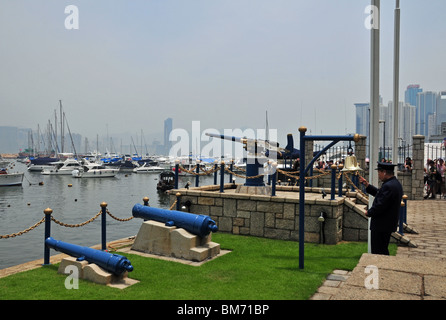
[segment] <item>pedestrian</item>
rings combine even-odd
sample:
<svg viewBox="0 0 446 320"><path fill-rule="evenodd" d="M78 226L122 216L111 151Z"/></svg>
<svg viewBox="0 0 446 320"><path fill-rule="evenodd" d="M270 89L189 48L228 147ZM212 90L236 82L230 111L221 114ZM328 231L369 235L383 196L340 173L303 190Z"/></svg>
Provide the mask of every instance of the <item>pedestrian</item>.
<svg viewBox="0 0 446 320"><path fill-rule="evenodd" d="M401 202L403 191L401 184L394 175L395 164L379 162L376 170L378 170L378 177L382 184L380 189L370 184L364 178L360 177L360 181L366 188L366 192L375 197L372 206L366 211L366 216L371 218L370 228L371 234L371 253L376 254L389 255L388 247L390 240L391 233L397 230L398 221L400 212Z"/></svg>
<svg viewBox="0 0 446 320"><path fill-rule="evenodd" d="M404 167L406 172L412 172L412 161L410 157L407 157L405 161Z"/></svg>
<svg viewBox="0 0 446 320"><path fill-rule="evenodd" d="M428 199L430 194L431 195L431 199L435 199L436 198L437 188L439 185L438 181L440 180L441 182L441 175L438 173L436 165L434 161L433 160L429 160L429 167L427 171L427 181L428 188L426 196L424 196L424 199Z"/></svg>
<svg viewBox="0 0 446 320"><path fill-rule="evenodd" d="M439 180L439 185L440 185L437 189L440 193L440 200L442 195L444 199L445 197L445 190L446 192L445 185L445 173L446 167L443 159L441 158L438 159L437 167L437 171L441 177L441 180Z"/></svg>

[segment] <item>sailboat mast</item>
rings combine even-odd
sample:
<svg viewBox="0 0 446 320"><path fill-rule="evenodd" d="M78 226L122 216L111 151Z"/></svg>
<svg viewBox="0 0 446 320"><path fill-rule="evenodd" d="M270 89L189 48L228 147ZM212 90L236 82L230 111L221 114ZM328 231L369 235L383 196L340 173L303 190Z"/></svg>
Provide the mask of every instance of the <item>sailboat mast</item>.
<svg viewBox="0 0 446 320"><path fill-rule="evenodd" d="M60 117L61 135L61 151L63 154L64 150L64 127L63 123L64 121L63 117L62 104L61 100L59 100L60 106Z"/></svg>

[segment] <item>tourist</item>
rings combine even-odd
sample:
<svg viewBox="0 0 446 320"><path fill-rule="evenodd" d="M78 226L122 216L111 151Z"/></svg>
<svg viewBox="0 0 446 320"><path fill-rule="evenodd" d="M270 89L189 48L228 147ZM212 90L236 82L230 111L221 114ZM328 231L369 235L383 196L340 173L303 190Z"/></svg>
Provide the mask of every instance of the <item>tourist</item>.
<svg viewBox="0 0 446 320"><path fill-rule="evenodd" d="M424 199L428 199L430 194L431 195L431 199L435 199L436 198L437 188L439 185L438 181L441 181L441 176L438 172L434 161L433 160L429 160L429 167L427 170L427 178L426 182L428 186L427 193Z"/></svg>
<svg viewBox="0 0 446 320"><path fill-rule="evenodd" d="M439 179L438 177L439 175L437 171L437 168L435 164L434 160L429 160L429 167L427 170L426 182L427 184L427 193L424 197L424 199L428 199L430 194L431 195L431 199L435 199L435 196L437 192L437 180L441 180L441 175Z"/></svg>
<svg viewBox="0 0 446 320"><path fill-rule="evenodd" d="M408 157L405 159L404 170L407 172L411 172L412 170L412 161L410 157Z"/></svg>
<svg viewBox="0 0 446 320"><path fill-rule="evenodd" d="M376 254L389 255L388 247L390 239L391 233L397 230L399 216L403 191L401 184L394 175L395 164L378 162L378 179L383 182L380 190L374 186L369 184L363 177L359 176L360 181L366 188L366 192L375 197L372 206L366 211L366 216L371 218L370 231L371 229L371 253Z"/></svg>
<svg viewBox="0 0 446 320"><path fill-rule="evenodd" d="M440 199L442 194L444 199L445 197L445 171L446 167L443 159L441 158L439 158L437 164L437 171L439 174L439 182L438 180L439 186L437 187L437 191L439 191L440 195ZM441 176L441 181L440 179Z"/></svg>

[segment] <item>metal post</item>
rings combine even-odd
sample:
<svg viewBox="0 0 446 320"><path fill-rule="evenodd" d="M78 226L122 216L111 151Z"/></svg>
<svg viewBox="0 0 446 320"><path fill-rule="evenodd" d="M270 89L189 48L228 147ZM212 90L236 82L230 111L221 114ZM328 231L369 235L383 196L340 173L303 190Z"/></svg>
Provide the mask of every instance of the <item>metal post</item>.
<svg viewBox="0 0 446 320"><path fill-rule="evenodd" d="M214 165L214 185L217 185L217 175L218 177L217 171L218 165L216 162Z"/></svg>
<svg viewBox="0 0 446 320"><path fill-rule="evenodd" d="M324 152L333 146L340 141L352 141L359 142L360 137L357 133L353 136L306 136L305 134L308 128L302 127L299 128L300 136L300 162L299 185L299 268L302 269L304 268L304 237L305 233L304 229L305 225L305 175L310 169L317 158ZM305 145L306 141L314 141L317 140L331 140L332 142L314 156L307 166L305 162Z"/></svg>
<svg viewBox="0 0 446 320"><path fill-rule="evenodd" d="M102 229L101 234L102 251L106 251L106 226L107 204L106 202L102 202L100 205L102 211L101 224Z"/></svg>
<svg viewBox="0 0 446 320"><path fill-rule="evenodd" d="M393 136L393 155L392 157L393 163L398 164L399 160L398 147L399 123L399 67L400 45L400 7L399 9L400 1L396 0L395 16L394 39L394 88L393 96L394 112L393 117L394 121ZM395 175L397 176L399 170L395 170Z"/></svg>
<svg viewBox="0 0 446 320"><path fill-rule="evenodd" d="M273 162L271 165L273 169L272 171L273 171L271 175L270 175L272 183L272 196L276 196L276 184L277 174L276 170L277 166L277 162Z"/></svg>
<svg viewBox="0 0 446 320"><path fill-rule="evenodd" d="M333 164L331 167L332 174L331 175L331 200L335 200L335 190L336 174L337 166Z"/></svg>
<svg viewBox="0 0 446 320"><path fill-rule="evenodd" d="M404 206L404 216L403 221L406 225L407 223L407 203L408 197L407 195L403 195L402 200L403 198Z"/></svg>
<svg viewBox="0 0 446 320"><path fill-rule="evenodd" d="M229 183L232 183L233 182L232 177L233 179L232 171L233 173L233 165L234 161L235 160L231 159L230 164L230 170L229 179Z"/></svg>
<svg viewBox="0 0 446 320"><path fill-rule="evenodd" d="M304 269L304 234L305 212L305 134L308 128L304 127L299 127L300 137L300 167L299 190L299 269Z"/></svg>
<svg viewBox="0 0 446 320"><path fill-rule="evenodd" d="M50 263L50 248L45 244L45 240L51 236L51 215L53 211L52 209L48 208L44 210L45 218L45 225L44 244L44 261L43 265L49 265Z"/></svg>
<svg viewBox="0 0 446 320"><path fill-rule="evenodd" d="M177 211L181 211L181 193L177 192L179 193L176 193L177 200L176 205L176 209Z"/></svg>
<svg viewBox="0 0 446 320"><path fill-rule="evenodd" d="M339 166L339 170L340 176L338 180L338 196L341 197L343 196L342 192L343 180L343 178L342 180L343 175L341 170L343 169L343 165L341 163Z"/></svg>
<svg viewBox="0 0 446 320"><path fill-rule="evenodd" d="M378 160L379 148L379 92L380 60L380 6L380 0L371 0L372 9L377 12L373 12L374 16L378 21L374 21L374 25L371 29L371 66L370 97L370 148L369 152L370 158L369 180L371 184L377 186L378 184L378 176L376 170L373 170L373 166L375 166ZM371 253L371 248L370 219L369 217L368 238L368 252ZM369 196L369 209L373 204L374 196Z"/></svg>
<svg viewBox="0 0 446 320"><path fill-rule="evenodd" d="M143 200L144 206L149 206L149 198L148 197L144 197Z"/></svg>
<svg viewBox="0 0 446 320"><path fill-rule="evenodd" d="M220 192L223 193L224 191L224 169L225 165L224 161L221 161L220 174Z"/></svg>
<svg viewBox="0 0 446 320"><path fill-rule="evenodd" d="M178 181L179 165L179 160L176 160L175 163L175 189L178 189Z"/></svg>
<svg viewBox="0 0 446 320"><path fill-rule="evenodd" d="M401 233L399 234L404 235L403 229L404 212L404 208L405 204L402 200L401 203L399 218L399 226L398 233Z"/></svg>
<svg viewBox="0 0 446 320"><path fill-rule="evenodd" d="M198 160L196 160L196 172L195 187L199 187L199 171L200 161Z"/></svg>

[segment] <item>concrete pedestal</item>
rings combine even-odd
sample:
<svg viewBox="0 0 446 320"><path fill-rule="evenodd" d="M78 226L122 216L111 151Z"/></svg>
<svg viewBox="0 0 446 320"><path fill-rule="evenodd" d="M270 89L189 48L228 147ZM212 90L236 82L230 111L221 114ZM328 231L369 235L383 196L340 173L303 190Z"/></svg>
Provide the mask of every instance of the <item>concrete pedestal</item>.
<svg viewBox="0 0 446 320"><path fill-rule="evenodd" d="M194 261L202 261L217 256L220 252L220 245L211 241L211 234L203 238L192 234L181 228L167 226L163 223L150 220L143 222L132 247L132 250L153 254L184 259Z"/></svg>
<svg viewBox="0 0 446 320"><path fill-rule="evenodd" d="M122 289L127 287L138 282L137 280L130 279L127 277L128 273L127 271L119 276L113 274L103 269L97 265L84 260L82 261L77 261L75 257L67 257L62 260L60 264L58 269L58 273L62 274L71 275L74 277L76 276L73 272L73 267L77 268L77 278L87 280L95 283L105 285Z"/></svg>

